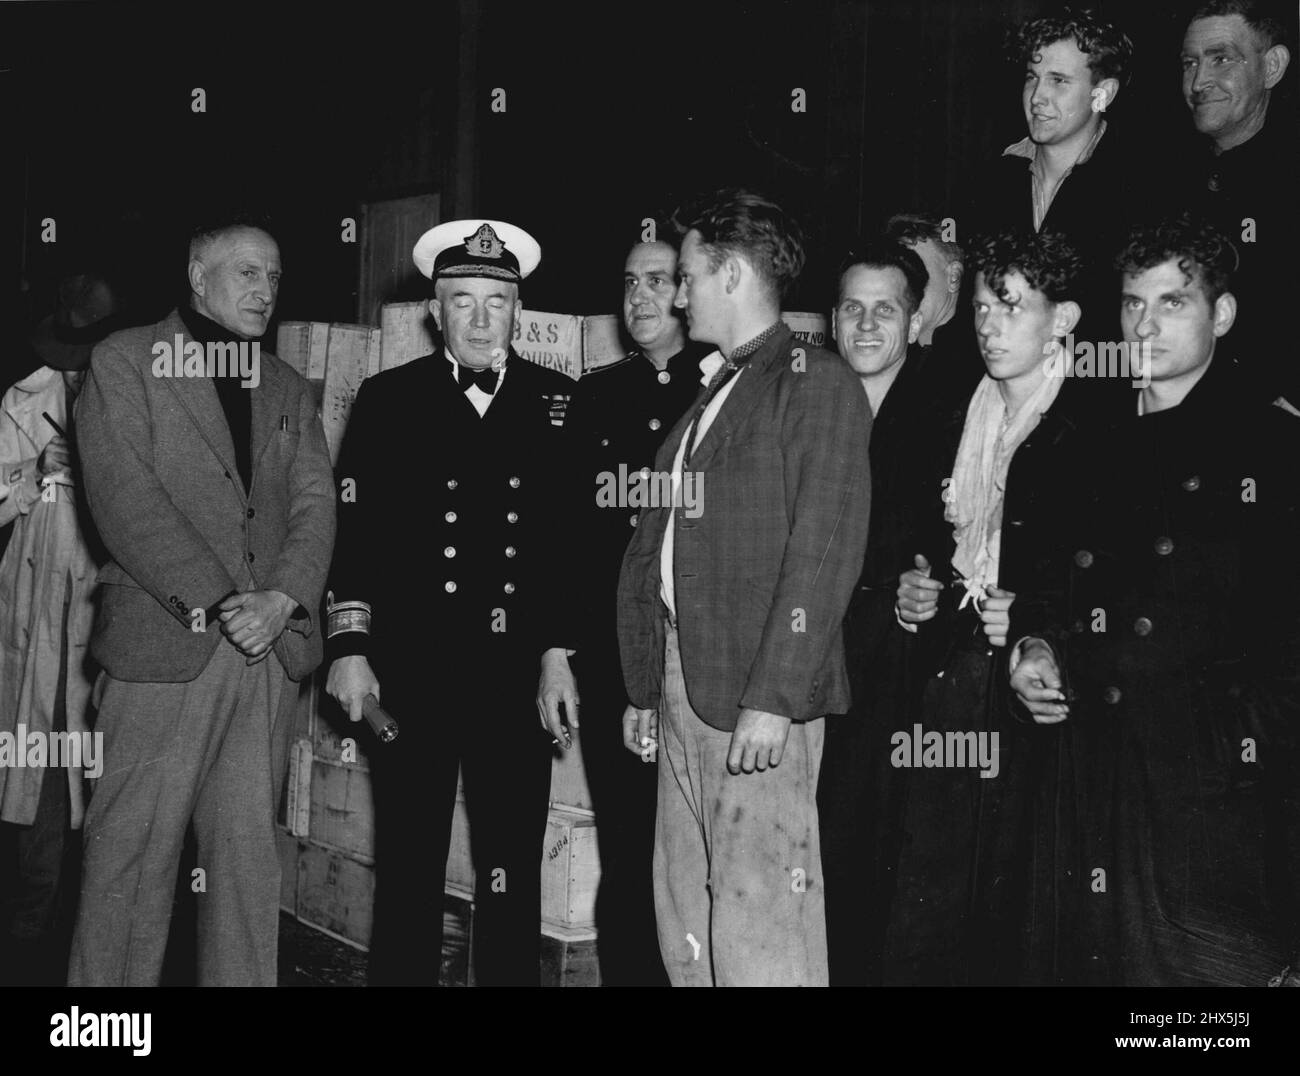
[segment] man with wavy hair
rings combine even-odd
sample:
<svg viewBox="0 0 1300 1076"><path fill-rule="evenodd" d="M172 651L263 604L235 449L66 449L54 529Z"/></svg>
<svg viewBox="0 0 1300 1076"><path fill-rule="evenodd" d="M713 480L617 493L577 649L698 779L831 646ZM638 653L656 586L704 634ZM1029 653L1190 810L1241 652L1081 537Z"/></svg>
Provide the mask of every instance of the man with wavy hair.
<svg viewBox="0 0 1300 1076"><path fill-rule="evenodd" d="M872 422L868 401L852 372L837 355L798 342L780 319L780 298L805 261L798 228L778 205L749 192L724 189L683 213L676 306L684 310L690 338L718 349L701 363L707 389L660 446L655 469L701 492L698 512L679 504L644 509L623 561L619 587L619 643L630 705L624 715L624 745L639 753L656 740L660 749L654 883L660 949L672 985L826 985L827 959L816 797L826 714L846 712L850 702L840 626L865 552L870 495L867 449Z"/></svg>
<svg viewBox="0 0 1300 1076"><path fill-rule="evenodd" d="M1137 229L1117 261L1122 274L1121 314L1126 344L1150 346L1150 383L1131 399L1126 413L1059 468L1055 481L1071 491L1057 549L1035 570L1038 598L1012 607L1011 685L1037 724L1052 724L1057 752L1043 800L1057 809L1035 861L1052 867L1051 876L1036 878L1036 918L1057 923L1058 980L1106 985L1300 985L1296 863L1300 863L1300 777L1297 761L1300 638L1296 459L1300 451L1300 425L1292 415L1258 400L1231 359L1229 339L1238 306L1231 282L1236 256L1229 241L1209 225L1185 217Z"/></svg>

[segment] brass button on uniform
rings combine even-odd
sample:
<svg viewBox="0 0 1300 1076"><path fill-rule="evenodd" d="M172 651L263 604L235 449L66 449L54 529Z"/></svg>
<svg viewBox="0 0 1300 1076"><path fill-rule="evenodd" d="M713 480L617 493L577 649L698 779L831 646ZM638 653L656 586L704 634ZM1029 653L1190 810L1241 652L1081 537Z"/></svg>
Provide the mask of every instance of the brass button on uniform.
<svg viewBox="0 0 1300 1076"><path fill-rule="evenodd" d="M1154 549L1157 554L1163 556L1167 556L1173 552L1174 544L1170 538L1163 536L1157 539L1154 544Z"/></svg>
<svg viewBox="0 0 1300 1076"><path fill-rule="evenodd" d="M668 384L671 379L670 371L664 370L658 372L657 377L658 384Z"/></svg>
<svg viewBox="0 0 1300 1076"><path fill-rule="evenodd" d="M517 512L509 511L506 516L508 522L513 524L518 522L519 517Z"/></svg>
<svg viewBox="0 0 1300 1076"><path fill-rule="evenodd" d="M447 481L446 485L448 490L454 490L458 487L458 483L456 479L452 478Z"/></svg>
<svg viewBox="0 0 1300 1076"><path fill-rule="evenodd" d="M504 551L507 558L512 558L516 556L517 552L516 548L512 546L507 546Z"/></svg>
<svg viewBox="0 0 1300 1076"><path fill-rule="evenodd" d="M1149 636L1153 628L1152 621L1146 617L1139 617L1134 623L1133 629L1136 635L1143 637Z"/></svg>
<svg viewBox="0 0 1300 1076"><path fill-rule="evenodd" d="M1089 551L1085 550L1080 550L1075 553L1074 560L1077 566L1085 569L1089 567L1093 564L1094 560L1093 554Z"/></svg>
<svg viewBox="0 0 1300 1076"><path fill-rule="evenodd" d="M510 582L504 583L503 589L506 594L513 594L516 588L514 584Z"/></svg>
<svg viewBox="0 0 1300 1076"><path fill-rule="evenodd" d="M1201 479L1199 475L1193 475L1184 480L1181 484L1183 489L1190 492L1198 490L1201 485Z"/></svg>
<svg viewBox="0 0 1300 1076"><path fill-rule="evenodd" d="M511 488L519 488L520 484L521 484L520 480L517 476L513 476L509 478L508 483Z"/></svg>
<svg viewBox="0 0 1300 1076"><path fill-rule="evenodd" d="M638 517L635 513L630 516L629 522L630 526L635 527L638 525Z"/></svg>
<svg viewBox="0 0 1300 1076"><path fill-rule="evenodd" d="M648 480L651 475L651 471L649 467L643 467L639 472L639 476L644 480Z"/></svg>
<svg viewBox="0 0 1300 1076"><path fill-rule="evenodd" d="M444 583L444 588L447 593L453 593L457 590L457 585L455 581L448 581Z"/></svg>
<svg viewBox="0 0 1300 1076"><path fill-rule="evenodd" d="M449 523L454 523L457 519L457 513L453 511L450 511L445 514L445 521Z"/></svg>
<svg viewBox="0 0 1300 1076"><path fill-rule="evenodd" d="M456 550L454 546L448 546L443 549L444 557L448 558L452 558L456 556Z"/></svg>
<svg viewBox="0 0 1300 1076"><path fill-rule="evenodd" d="M661 421L657 418L653 418L648 421L648 426L651 431L656 431L660 429L661 425Z"/></svg>
<svg viewBox="0 0 1300 1076"><path fill-rule="evenodd" d="M608 438L602 438L600 442L600 447L608 447L610 442Z"/></svg>
<svg viewBox="0 0 1300 1076"><path fill-rule="evenodd" d="M1106 703L1110 705L1115 705L1119 703L1122 697L1122 692L1116 687L1111 686L1105 689L1103 693L1103 698Z"/></svg>

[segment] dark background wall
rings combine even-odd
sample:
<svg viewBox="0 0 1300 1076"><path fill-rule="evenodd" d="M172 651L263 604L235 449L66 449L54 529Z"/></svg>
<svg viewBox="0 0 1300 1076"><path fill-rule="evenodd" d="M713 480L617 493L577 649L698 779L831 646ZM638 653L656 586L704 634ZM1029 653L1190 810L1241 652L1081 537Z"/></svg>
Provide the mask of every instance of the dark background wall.
<svg viewBox="0 0 1300 1076"><path fill-rule="evenodd" d="M446 0L403 8L356 4L329 16L325 5L294 8L77 4L0 5L0 99L7 150L0 180L0 286L6 330L46 308L58 265L92 258L111 272L136 320L159 316L183 293L185 230L215 202L238 202L267 210L276 221L286 267L280 318L355 320L359 247L340 242L340 221L369 200L440 191L443 218L477 214L513 220L537 234L545 255L524 296L533 308L585 314L616 308L622 254L639 235L641 221L694 192L732 182L763 188L796 212L810 236L810 266L791 307L824 309L835 262L853 235L899 207L926 205L954 214L971 169L1025 132L1019 106L1020 71L1004 59L1001 39L1015 21L1062 6L1052 0L831 0L757 4L560 5ZM1135 39L1138 60L1132 81L1109 114L1131 145L1134 168L1167 168L1190 131L1176 67L1188 3L1112 3L1096 5ZM1294 118L1297 63L1274 107ZM56 219L58 243L40 243L40 221ZM207 90L207 113L190 111L195 86ZM791 111L793 89L806 90L807 113ZM490 110L495 88L506 90L506 112Z"/></svg>

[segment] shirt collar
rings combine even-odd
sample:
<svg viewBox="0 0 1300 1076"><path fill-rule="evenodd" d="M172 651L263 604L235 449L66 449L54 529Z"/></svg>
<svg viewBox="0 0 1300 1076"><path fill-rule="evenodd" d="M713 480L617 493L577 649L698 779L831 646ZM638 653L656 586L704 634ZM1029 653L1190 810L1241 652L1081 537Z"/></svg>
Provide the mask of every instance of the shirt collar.
<svg viewBox="0 0 1300 1076"><path fill-rule="evenodd" d="M744 361L756 352L780 330L784 323L779 319L752 338L734 349L728 361L735 366Z"/></svg>
<svg viewBox="0 0 1300 1076"><path fill-rule="evenodd" d="M1037 160L1038 146L1027 136L1007 147L1003 151L1003 156L1021 157L1033 161ZM1076 161L1075 165L1086 163L1094 153L1107 128L1107 121L1103 118L1099 123L1096 131Z"/></svg>
<svg viewBox="0 0 1300 1076"><path fill-rule="evenodd" d="M458 381L458 377L456 367L461 366L452 355L447 347L444 346L444 357L452 367L451 372L454 380ZM496 388L499 390L508 364L508 355L507 360L502 362L499 366L494 362L491 367L496 370L497 374Z"/></svg>

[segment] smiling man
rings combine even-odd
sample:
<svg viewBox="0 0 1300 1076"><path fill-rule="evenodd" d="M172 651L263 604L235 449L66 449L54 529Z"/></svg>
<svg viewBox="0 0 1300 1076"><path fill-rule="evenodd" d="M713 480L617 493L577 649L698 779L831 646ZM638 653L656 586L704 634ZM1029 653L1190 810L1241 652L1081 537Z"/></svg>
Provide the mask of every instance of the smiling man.
<svg viewBox="0 0 1300 1076"><path fill-rule="evenodd" d="M889 762L891 734L903 719L912 636L896 629L893 600L901 560L909 555L925 445L916 443L915 434L939 393L927 362L931 353L915 345L923 323L923 298L927 293L927 271L918 254L897 242L874 238L859 245L845 259L830 324L839 354L858 376L874 412L870 438L872 506L867 552L844 622L845 651L853 705L847 715L828 718L818 800L826 894L827 935L831 985L868 985L876 980L891 857L885 845L897 831L898 784Z"/></svg>
<svg viewBox="0 0 1300 1076"><path fill-rule="evenodd" d="M78 448L90 512L111 558L100 574L101 597L91 653L105 669L96 687L104 746L104 776L97 782L85 818L85 866L69 976L71 985L156 985L160 976L185 828L193 823L204 886L198 897L198 984L275 985L280 871L274 824L300 686L322 659L321 636L316 616L334 537L335 518L329 460L313 395L304 379L264 351L256 387L242 388L238 369L225 375L155 377L153 359L159 344L242 345L265 334L282 279L278 245L258 222L230 219L195 230L189 249L190 304L157 325L115 333L96 348L76 410Z"/></svg>
<svg viewBox="0 0 1300 1076"><path fill-rule="evenodd" d="M967 233L989 234L1006 229L1051 230L1063 236L1084 260L1080 295L1085 320L1076 330L1076 337L1094 342L1119 339L1113 304L1105 301L1113 291L1111 262L1132 222L1145 215L1150 198L1144 169L1134 168L1109 115L1127 80L1134 47L1123 31L1085 11L1039 17L1020 26L1010 35L1009 52L1023 72L1021 108L1028 134L1005 149L975 186L970 207L961 222Z"/></svg>
<svg viewBox="0 0 1300 1076"><path fill-rule="evenodd" d="M1293 257L1298 240L1293 186L1298 165L1294 106L1281 114L1269 106L1291 63L1287 27L1275 6L1253 0L1212 0L1199 6L1189 23L1181 46L1182 92L1202 145L1177 179L1187 192L1181 200L1194 215L1202 217L1235 241L1240 260L1236 283L1239 311L1233 339L1260 398L1267 403L1280 396L1300 407L1300 376L1288 356L1273 314L1294 296L1298 280Z"/></svg>
<svg viewBox="0 0 1300 1076"><path fill-rule="evenodd" d="M1135 231L1119 259L1124 340L1152 346L1151 384L1130 399L1127 414L1083 444L1083 450L1059 469L1055 481L1071 491L1059 544L1039 600L1013 610L1012 635L1023 640L1010 682L1036 723L1057 723L1041 802L1073 805L1038 830L1053 837L1033 860L1053 867L1034 887L1040 921L1057 921L1067 981L1094 985L1169 986L1300 984L1300 775L1296 767L1300 638L1296 460L1300 450L1300 420L1255 398L1230 358L1237 305L1231 282L1237 255L1228 239L1211 227L1183 216Z"/></svg>

